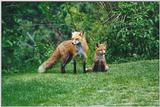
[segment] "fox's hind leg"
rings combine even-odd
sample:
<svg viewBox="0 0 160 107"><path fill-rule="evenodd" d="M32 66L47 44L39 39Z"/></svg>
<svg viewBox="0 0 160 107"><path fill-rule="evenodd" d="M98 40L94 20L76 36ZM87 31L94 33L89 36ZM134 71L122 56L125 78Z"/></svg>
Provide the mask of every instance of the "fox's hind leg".
<svg viewBox="0 0 160 107"><path fill-rule="evenodd" d="M62 58L61 69L61 73L65 73L65 66L70 62L72 58L71 54L68 54L63 57Z"/></svg>
<svg viewBox="0 0 160 107"><path fill-rule="evenodd" d="M107 64L105 67L105 71L108 71L109 70L109 66Z"/></svg>
<svg viewBox="0 0 160 107"><path fill-rule="evenodd" d="M93 68L93 72L97 72L98 70L98 61L96 62L94 62L93 66L92 70Z"/></svg>
<svg viewBox="0 0 160 107"><path fill-rule="evenodd" d="M104 70L104 71L108 71L109 70L109 66L108 65L105 60L104 63L104 67L105 65Z"/></svg>

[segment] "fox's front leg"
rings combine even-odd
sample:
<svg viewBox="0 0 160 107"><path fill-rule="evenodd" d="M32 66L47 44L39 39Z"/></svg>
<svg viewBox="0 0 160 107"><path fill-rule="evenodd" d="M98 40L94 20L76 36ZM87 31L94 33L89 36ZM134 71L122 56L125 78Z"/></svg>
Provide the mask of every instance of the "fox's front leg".
<svg viewBox="0 0 160 107"><path fill-rule="evenodd" d="M86 62L87 56L84 52L83 59L83 72L86 73Z"/></svg>
<svg viewBox="0 0 160 107"><path fill-rule="evenodd" d="M73 59L73 65L74 67L73 72L76 73L77 72L76 67L76 61L77 60Z"/></svg>
<svg viewBox="0 0 160 107"><path fill-rule="evenodd" d="M76 52L73 56L73 73L76 73L77 71L76 66L76 62L77 54Z"/></svg>
<svg viewBox="0 0 160 107"><path fill-rule="evenodd" d="M83 59L83 72L86 73L86 59Z"/></svg>

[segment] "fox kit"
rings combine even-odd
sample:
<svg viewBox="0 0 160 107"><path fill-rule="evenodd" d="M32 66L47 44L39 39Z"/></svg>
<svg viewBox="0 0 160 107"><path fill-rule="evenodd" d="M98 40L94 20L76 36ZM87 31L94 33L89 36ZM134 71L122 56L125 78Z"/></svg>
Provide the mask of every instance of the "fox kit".
<svg viewBox="0 0 160 107"><path fill-rule="evenodd" d="M39 72L41 73L46 71L46 69L48 69L52 67L56 62L57 60L61 58L61 72L64 73L65 73L65 68L66 64L72 60L73 58L74 69L74 73L76 73L76 60L77 56L81 56L83 61L83 71L86 72L85 69L86 71L86 62L88 47L88 45L85 38L84 33L84 32L80 31L82 32L73 32L72 35L72 39L70 40L65 41L59 44L58 46L51 56L50 56L48 60L47 60L39 66L38 71Z"/></svg>
<svg viewBox="0 0 160 107"><path fill-rule="evenodd" d="M94 61L91 69L90 67L87 71L107 71L109 68L107 64L105 59L105 55L106 45L104 44L96 44L96 49L93 61Z"/></svg>

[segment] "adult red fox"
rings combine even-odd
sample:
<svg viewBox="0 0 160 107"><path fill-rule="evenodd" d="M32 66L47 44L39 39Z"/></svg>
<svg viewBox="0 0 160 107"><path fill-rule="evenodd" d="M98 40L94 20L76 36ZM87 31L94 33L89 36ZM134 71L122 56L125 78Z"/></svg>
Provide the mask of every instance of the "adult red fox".
<svg viewBox="0 0 160 107"><path fill-rule="evenodd" d="M96 44L96 49L93 61L94 61L92 67L93 68L88 68L87 71L106 71L110 68L109 67L106 62L105 55L106 45L104 44Z"/></svg>
<svg viewBox="0 0 160 107"><path fill-rule="evenodd" d="M47 71L45 70L50 68L55 64L57 60L61 58L61 72L64 73L65 73L65 67L67 63L71 61L71 59L73 59L74 69L74 73L76 73L76 58L77 56L81 56L83 60L83 70L85 74L86 70L85 72L86 68L86 62L88 47L88 43L87 45L86 39L84 35L84 32L80 31L82 32L73 32L72 35L72 39L70 40L65 41L59 44L55 51L53 53L49 58L49 59L44 62L39 66L38 71L39 72L41 73Z"/></svg>

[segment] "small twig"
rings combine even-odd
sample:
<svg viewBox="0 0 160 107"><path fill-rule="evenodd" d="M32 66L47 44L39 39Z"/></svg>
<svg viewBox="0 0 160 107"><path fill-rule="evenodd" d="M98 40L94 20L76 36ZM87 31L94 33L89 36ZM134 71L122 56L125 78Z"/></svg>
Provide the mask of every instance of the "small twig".
<svg viewBox="0 0 160 107"><path fill-rule="evenodd" d="M116 16L113 14L113 15L103 22L103 24L107 23L109 20L114 19L112 18Z"/></svg>
<svg viewBox="0 0 160 107"><path fill-rule="evenodd" d="M33 37L31 36L29 32L27 32L27 35L29 38L34 44L36 47L36 44Z"/></svg>
<svg viewBox="0 0 160 107"><path fill-rule="evenodd" d="M16 5L10 4L12 5L5 6L3 6L7 8L10 7L16 7L18 5Z"/></svg>

